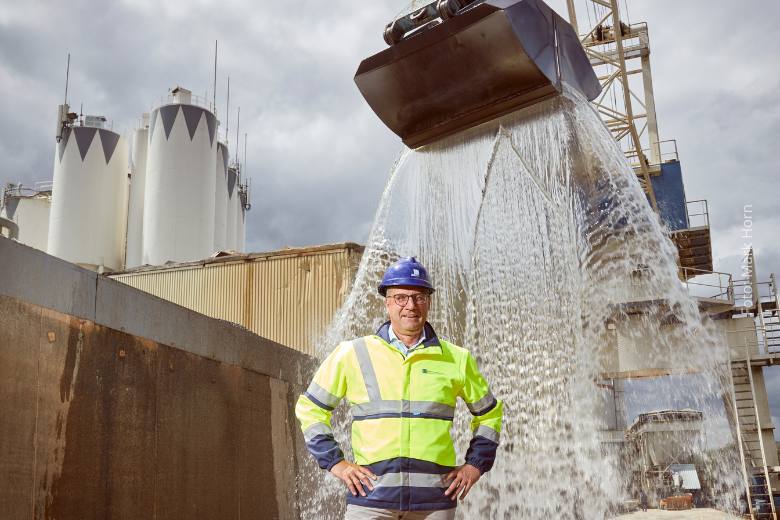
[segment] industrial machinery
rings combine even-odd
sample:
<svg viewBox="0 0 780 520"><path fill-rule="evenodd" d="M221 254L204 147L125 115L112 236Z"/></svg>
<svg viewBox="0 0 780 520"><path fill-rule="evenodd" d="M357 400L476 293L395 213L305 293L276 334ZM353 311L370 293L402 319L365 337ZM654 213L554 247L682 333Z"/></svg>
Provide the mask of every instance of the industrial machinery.
<svg viewBox="0 0 780 520"><path fill-rule="evenodd" d="M390 47L364 60L356 71L355 82L365 99L381 120L411 148L416 148L562 93L564 83L580 92L590 101L600 93L599 82L576 33L568 23L540 0L439 0L389 23L383 34Z"/></svg>

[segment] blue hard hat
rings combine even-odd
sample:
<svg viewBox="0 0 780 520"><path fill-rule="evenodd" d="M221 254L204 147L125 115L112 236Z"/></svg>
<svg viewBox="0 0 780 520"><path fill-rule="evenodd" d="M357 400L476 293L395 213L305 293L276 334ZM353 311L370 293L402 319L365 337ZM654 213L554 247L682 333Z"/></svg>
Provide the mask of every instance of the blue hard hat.
<svg viewBox="0 0 780 520"><path fill-rule="evenodd" d="M413 257L403 257L389 267L386 271L378 288L378 292L385 297L387 288L395 286L415 286L427 288L431 292L435 291L429 280L428 273L424 266Z"/></svg>

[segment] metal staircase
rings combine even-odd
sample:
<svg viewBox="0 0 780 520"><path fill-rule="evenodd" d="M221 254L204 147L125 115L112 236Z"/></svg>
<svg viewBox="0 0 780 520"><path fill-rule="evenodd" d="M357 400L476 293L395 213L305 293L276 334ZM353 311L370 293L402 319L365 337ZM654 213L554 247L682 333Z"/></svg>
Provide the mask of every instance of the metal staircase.
<svg viewBox="0 0 780 520"><path fill-rule="evenodd" d="M761 503L766 504L771 511L769 518L778 519L775 508L770 476L776 469L768 465L762 434L761 420L754 396L755 387L753 381L751 360L748 349L745 359L731 359L732 401L734 409L735 425L739 444L743 473L744 485L747 492L747 499L749 510L753 518L765 518L755 510L755 505ZM755 476L763 476L763 484L757 482Z"/></svg>
<svg viewBox="0 0 780 520"><path fill-rule="evenodd" d="M753 297L751 308L742 308L755 322L755 337L749 341L745 339L744 345L733 345L730 351L731 399L734 412L734 425L738 441L748 505L751 518L768 518L777 520L780 512L775 507L774 498L778 491L771 486L780 471L779 466L770 466L767 460L767 449L775 450L774 442L769 446L765 446L763 433L766 425L762 425L761 417L755 397L754 371L780 362L780 305L774 273L768 283L758 283L753 272L750 279L743 282L751 287ZM750 262L754 261L750 250Z"/></svg>
<svg viewBox="0 0 780 520"><path fill-rule="evenodd" d="M764 319L765 323L766 347L767 354L773 354L780 355L780 317L777 310L775 310L770 313L765 313Z"/></svg>
<svg viewBox="0 0 780 520"><path fill-rule="evenodd" d="M775 274L770 274L770 280L768 286L768 295L759 298L759 320L760 326L764 333L760 339L763 343L761 346L766 354L772 358L780 355L780 300L778 296Z"/></svg>

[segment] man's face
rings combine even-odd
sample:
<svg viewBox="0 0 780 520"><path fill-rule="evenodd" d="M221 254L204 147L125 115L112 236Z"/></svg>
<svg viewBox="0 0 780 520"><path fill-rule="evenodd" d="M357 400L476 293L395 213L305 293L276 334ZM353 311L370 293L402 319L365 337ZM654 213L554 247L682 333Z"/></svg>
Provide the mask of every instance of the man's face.
<svg viewBox="0 0 780 520"><path fill-rule="evenodd" d="M390 321L394 331L399 334L410 335L417 335L423 330L427 317L430 304L430 297L426 289L413 286L401 286L388 288L386 295L386 306ZM401 306L395 300L395 295L405 295L408 297L405 305ZM421 298L425 301L419 303L415 300Z"/></svg>

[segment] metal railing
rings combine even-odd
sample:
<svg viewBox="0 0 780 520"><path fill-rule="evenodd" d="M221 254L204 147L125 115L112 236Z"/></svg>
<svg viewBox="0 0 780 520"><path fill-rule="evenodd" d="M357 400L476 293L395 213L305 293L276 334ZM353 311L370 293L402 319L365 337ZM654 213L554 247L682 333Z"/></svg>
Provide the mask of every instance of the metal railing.
<svg viewBox="0 0 780 520"><path fill-rule="evenodd" d="M51 191L53 185L53 181L39 181L34 183L34 187L32 188L27 187L22 184L7 183L3 189L2 197L3 201L10 197L33 197L43 192Z"/></svg>
<svg viewBox="0 0 780 520"><path fill-rule="evenodd" d="M660 163L653 164L649 161L648 156L652 156L652 144L647 148L643 148L641 152L647 161L649 166L654 166L662 163L671 162L679 162L679 156L677 144L675 139L657 141L654 146L657 146L659 151ZM632 166L639 166L636 150L630 150L626 152L626 156Z"/></svg>
<svg viewBox="0 0 780 520"><path fill-rule="evenodd" d="M778 296L773 274L768 282L756 282L754 287L750 279L740 279L734 280L733 284L737 301L737 307L741 307L747 310L755 305L759 301L763 304L771 303L776 301Z"/></svg>
<svg viewBox="0 0 780 520"><path fill-rule="evenodd" d="M770 355L780 354L780 322L774 321L772 322L765 323L762 332L762 338L763 344L761 350L763 350L765 354Z"/></svg>
<svg viewBox="0 0 780 520"><path fill-rule="evenodd" d="M251 209L251 178L247 177L248 178L243 179L243 182L239 183L239 191L244 209L247 211Z"/></svg>
<svg viewBox="0 0 780 520"><path fill-rule="evenodd" d="M704 270L690 267L680 267L680 272L683 283L690 295L696 297L723 301L721 302L734 305L734 289L733 278L730 273Z"/></svg>
<svg viewBox="0 0 780 520"><path fill-rule="evenodd" d="M775 355L780 354L780 300L778 296L775 276L771 273L769 282L753 282L748 279L741 279L734 282L736 300L735 308L742 311L742 317L750 317L755 321L756 339L756 347L753 351L763 355Z"/></svg>
<svg viewBox="0 0 780 520"><path fill-rule="evenodd" d="M208 99L207 94L205 96L201 96L191 93L190 104L204 108L214 113L214 105L212 99ZM169 104L172 104L177 102L174 94L169 93L168 95L161 96L157 107Z"/></svg>
<svg viewBox="0 0 780 520"><path fill-rule="evenodd" d="M772 322L763 325L757 317L754 320L754 327L732 331L728 331L727 334L736 335L741 335L743 344L737 345L732 345L732 341L729 341L730 347L732 351L732 357L740 359L749 353L751 357L756 356L768 356L780 354L780 323ZM749 336L750 339L745 339Z"/></svg>
<svg viewBox="0 0 780 520"><path fill-rule="evenodd" d="M699 199L701 200L686 201L686 215L688 222L688 228L709 227L710 225L708 209L708 204L706 199Z"/></svg>
<svg viewBox="0 0 780 520"><path fill-rule="evenodd" d="M581 39L583 46L588 47L613 44L615 36L613 26L600 24L595 27L591 32L583 36L581 34ZM626 24L622 23L621 34L623 41L626 42L632 39L639 38L648 33L648 27L647 22L636 22L638 23ZM627 43L625 48L629 48ZM598 37L601 33L601 38Z"/></svg>
<svg viewBox="0 0 780 520"><path fill-rule="evenodd" d="M195 94L191 94L191 99L189 104L201 107L209 111L217 117L216 109L213 103L213 100L208 98L207 96L200 96ZM216 138L218 142L232 144L231 137L235 138L235 134L229 136L229 128L221 128L219 117L217 120ZM173 94L168 94L159 98L159 102L155 105L153 109L165 105L177 103ZM138 128L143 128L143 122L139 120ZM236 150L229 146L229 152Z"/></svg>

